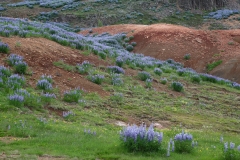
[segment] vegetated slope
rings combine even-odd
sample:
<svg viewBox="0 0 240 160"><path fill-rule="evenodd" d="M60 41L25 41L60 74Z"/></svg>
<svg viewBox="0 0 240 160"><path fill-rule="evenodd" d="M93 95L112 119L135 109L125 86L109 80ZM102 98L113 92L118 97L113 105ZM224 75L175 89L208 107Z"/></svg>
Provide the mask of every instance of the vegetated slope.
<svg viewBox="0 0 240 160"><path fill-rule="evenodd" d="M32 71L32 75L29 83L32 87L35 87L38 79L44 74L51 75L55 81L54 86L60 89L61 92L78 87L83 88L87 91L92 92L96 92L103 96L109 94L103 90L100 86L90 82L83 76L77 73L72 72L61 69L53 64L55 62L62 61L65 63L70 64L74 66L78 63L82 63L85 59L89 61L97 66L102 65L107 65L108 63L93 56L85 56L79 52L81 51L62 46L55 42L42 38L26 38L14 37L8 38L4 37L0 37L0 39L9 45L11 49L11 53L14 53L23 56ZM1 54L0 61L1 59L0 65L7 56L2 54Z"/></svg>
<svg viewBox="0 0 240 160"><path fill-rule="evenodd" d="M222 64L213 69L210 73L214 75L238 82L240 82L240 74L236 74L240 72L240 30L231 30L227 31L221 30L212 31L202 30L196 30L174 25L164 24L155 24L153 25L116 25L97 28L92 29L93 34L107 32L114 34L121 32L125 32L129 34L134 36L133 42L137 42L137 46L135 47L133 52L138 53L142 53L147 56L152 56L159 59L164 60L171 58L179 62L183 63L185 67L190 67L200 72L207 72L206 66L216 61L221 60L223 61ZM184 60L184 54L190 54L191 56L190 60ZM89 31L84 31L80 33L86 33Z"/></svg>

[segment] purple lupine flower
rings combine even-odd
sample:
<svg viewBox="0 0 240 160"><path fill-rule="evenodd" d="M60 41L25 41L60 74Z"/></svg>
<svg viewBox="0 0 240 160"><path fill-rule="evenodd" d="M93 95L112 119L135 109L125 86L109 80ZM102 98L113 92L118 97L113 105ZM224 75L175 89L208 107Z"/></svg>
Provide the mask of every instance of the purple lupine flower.
<svg viewBox="0 0 240 160"><path fill-rule="evenodd" d="M46 79L40 79L39 81L38 79L37 86L39 89L47 90L51 90L52 88L52 84Z"/></svg>
<svg viewBox="0 0 240 160"><path fill-rule="evenodd" d="M230 142L230 149L234 149L235 145L235 143Z"/></svg>
<svg viewBox="0 0 240 160"><path fill-rule="evenodd" d="M238 151L240 151L240 145L237 147Z"/></svg>
<svg viewBox="0 0 240 160"><path fill-rule="evenodd" d="M10 54L7 60L9 64L9 65L13 66L17 64L18 62L22 62L23 61L23 57L15 54Z"/></svg>
<svg viewBox="0 0 240 160"><path fill-rule="evenodd" d="M125 73L124 69L118 66L108 66L107 69L111 72L119 74L124 74Z"/></svg>
<svg viewBox="0 0 240 160"><path fill-rule="evenodd" d="M228 142L225 142L224 145L224 151L226 152L228 149Z"/></svg>

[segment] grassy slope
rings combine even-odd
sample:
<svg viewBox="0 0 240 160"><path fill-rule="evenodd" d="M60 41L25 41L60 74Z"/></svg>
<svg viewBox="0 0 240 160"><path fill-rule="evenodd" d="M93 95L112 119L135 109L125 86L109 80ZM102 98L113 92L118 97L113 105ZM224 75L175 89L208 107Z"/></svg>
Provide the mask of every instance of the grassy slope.
<svg viewBox="0 0 240 160"><path fill-rule="evenodd" d="M49 154L50 155L76 157L86 159L165 159L165 153L149 153L145 154L135 153L128 153L121 145L119 138L119 131L122 129L112 124L117 120L128 122L132 120L139 123L143 121L148 123L162 121L160 120L169 121L173 124L163 131L164 137L163 148L167 148L167 142L183 129L193 134L195 140L197 140L199 145L193 153L189 155L185 154L181 155L172 152L170 159L219 159L221 156L223 144L219 142L220 135L224 135L224 141L232 141L239 145L240 122L238 117L239 113L238 101L235 100L240 91L222 86L203 82L200 84L193 84L187 77L178 77L174 72L171 74L164 73L161 77L167 77L169 81L174 80L179 80L184 84L185 88L184 92L176 95L168 86L170 82L165 86L156 82L153 84L156 89L160 85L164 91L149 90L144 87L144 83L140 82L136 76L124 76L124 86L120 87L109 85L109 80L106 80L102 85L108 92L120 92L124 94L124 98L122 102L117 102L110 97L103 98L93 93L89 93L84 96L87 102L86 105L64 103L58 100L53 102L50 106L56 109L65 109L73 111L76 114L67 118L63 118L51 113L47 110L39 110L26 108L20 109L8 105L6 94L1 92L0 116L1 118L0 126L1 130L1 136L9 136L14 137L10 143L1 142L0 149L10 156L18 150L21 158L36 158L37 155ZM97 136L85 134L84 129L95 131ZM20 127L20 120L27 122L24 128ZM39 121L40 116L46 118L46 123ZM159 81L160 76L154 76L155 81ZM7 125L11 125L11 129L7 130ZM150 68L146 70L152 72ZM181 122L182 127L179 126Z"/></svg>

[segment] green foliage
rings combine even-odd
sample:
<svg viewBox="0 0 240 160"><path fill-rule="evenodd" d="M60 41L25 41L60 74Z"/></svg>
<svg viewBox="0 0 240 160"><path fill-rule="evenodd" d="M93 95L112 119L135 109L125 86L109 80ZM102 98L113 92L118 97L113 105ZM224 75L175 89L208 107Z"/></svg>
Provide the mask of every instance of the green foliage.
<svg viewBox="0 0 240 160"><path fill-rule="evenodd" d="M102 52L100 52L98 53L99 57L100 57L105 60L107 56L106 53Z"/></svg>
<svg viewBox="0 0 240 160"><path fill-rule="evenodd" d="M16 63L14 66L16 74L17 73L22 74L26 74L27 69L28 65L24 62L18 62L20 63Z"/></svg>
<svg viewBox="0 0 240 160"><path fill-rule="evenodd" d="M192 144L192 140L186 140L182 141L175 141L175 151L179 153L191 153L193 150Z"/></svg>
<svg viewBox="0 0 240 160"><path fill-rule="evenodd" d="M82 97L82 91L80 89L76 89L74 90L68 91L64 93L64 95L63 100L67 102L73 102L78 103L78 102Z"/></svg>
<svg viewBox="0 0 240 160"><path fill-rule="evenodd" d="M222 60L217 60L219 61L216 61L207 65L207 70L208 72L211 71L216 67L222 63Z"/></svg>
<svg viewBox="0 0 240 160"><path fill-rule="evenodd" d="M185 54L184 57L185 60L189 60L191 57L191 55L189 54Z"/></svg>
<svg viewBox="0 0 240 160"><path fill-rule="evenodd" d="M151 79L151 75L147 72L146 71L142 71L138 73L138 78L143 81L146 81L147 79Z"/></svg>
<svg viewBox="0 0 240 160"><path fill-rule="evenodd" d="M64 70L71 71L75 71L75 67L67 64L62 61L56 61L58 62L53 62L54 65L60 68L63 68Z"/></svg>
<svg viewBox="0 0 240 160"><path fill-rule="evenodd" d="M199 75L195 75L191 76L191 81L194 83L200 83L201 81L201 79Z"/></svg>
<svg viewBox="0 0 240 160"><path fill-rule="evenodd" d="M183 85L179 82L172 82L171 87L172 87L174 91L180 92L183 91Z"/></svg>

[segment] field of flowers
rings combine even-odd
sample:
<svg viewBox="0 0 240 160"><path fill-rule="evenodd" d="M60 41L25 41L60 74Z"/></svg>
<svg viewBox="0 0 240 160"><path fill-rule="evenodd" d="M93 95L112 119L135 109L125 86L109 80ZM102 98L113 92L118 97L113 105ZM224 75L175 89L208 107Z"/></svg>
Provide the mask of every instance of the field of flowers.
<svg viewBox="0 0 240 160"><path fill-rule="evenodd" d="M100 35L90 34L85 36L69 30L69 26L52 23L43 23L21 19L0 17L0 36L5 37L11 37L18 36L23 38L30 37L43 37L69 47L76 49L88 51L101 59L111 61L112 65L104 67L95 66L90 61L84 61L80 64L76 64L71 71L83 75L88 80L99 85L112 94L110 97L100 97L94 93L87 93L84 89L76 88L66 91L62 94L53 86L54 80L51 75L42 75L36 82L35 89L28 86L29 66L22 56L11 53L11 48L5 42L0 42L0 54L8 54L5 62L8 66L0 66L0 97L2 101L0 105L1 115L0 128L0 137L14 137L9 144L0 140L1 149L8 157L14 154L13 150L19 150L18 158L29 158L33 159L46 154L56 156L67 156L67 158L100 159L217 159L240 159L239 114L238 100L233 100L234 96L240 95L240 84L218 77L203 73L198 73L190 68L186 68L181 64L171 59L163 61L136 53L130 53L129 46L133 47L138 44L129 43L129 39L134 39L134 37L127 37L124 33L113 35L106 33ZM153 124L160 120L168 120L176 123L159 131ZM131 117L138 125L127 125L123 128L115 126L112 122L118 120L128 122ZM57 114L52 116L45 108L52 108ZM133 76L126 75L129 70L137 74ZM227 94L223 94L222 90L226 90ZM148 125L140 123L146 121ZM160 86L163 90L156 89Z"/></svg>

